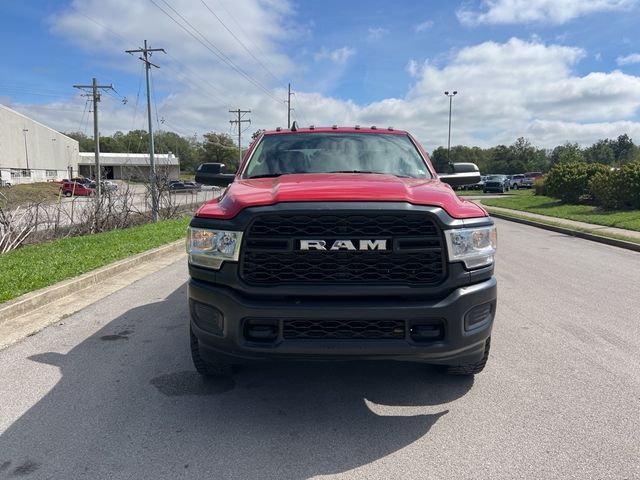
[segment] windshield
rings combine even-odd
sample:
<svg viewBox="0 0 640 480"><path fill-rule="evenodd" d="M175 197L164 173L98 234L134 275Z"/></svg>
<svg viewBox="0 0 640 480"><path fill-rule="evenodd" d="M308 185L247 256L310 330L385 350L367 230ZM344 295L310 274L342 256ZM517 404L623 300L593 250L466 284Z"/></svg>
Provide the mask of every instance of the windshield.
<svg viewBox="0 0 640 480"><path fill-rule="evenodd" d="M356 172L389 174L403 177L422 178L433 178L413 142L405 135L377 133L300 133L294 134L268 135L264 137L249 160L242 177L249 178L276 176L293 173L328 173L332 172L347 173Z"/></svg>

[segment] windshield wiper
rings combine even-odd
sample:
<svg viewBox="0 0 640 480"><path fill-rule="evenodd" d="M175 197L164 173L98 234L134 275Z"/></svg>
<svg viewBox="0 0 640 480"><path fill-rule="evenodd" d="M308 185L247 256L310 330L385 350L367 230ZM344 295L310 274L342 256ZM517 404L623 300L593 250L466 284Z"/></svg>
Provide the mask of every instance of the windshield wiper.
<svg viewBox="0 0 640 480"><path fill-rule="evenodd" d="M337 171L325 172L328 173L358 173L371 174L390 175L395 176L401 178L414 178L408 175L404 175L396 174L388 172L378 172L362 170L340 170L342 171Z"/></svg>

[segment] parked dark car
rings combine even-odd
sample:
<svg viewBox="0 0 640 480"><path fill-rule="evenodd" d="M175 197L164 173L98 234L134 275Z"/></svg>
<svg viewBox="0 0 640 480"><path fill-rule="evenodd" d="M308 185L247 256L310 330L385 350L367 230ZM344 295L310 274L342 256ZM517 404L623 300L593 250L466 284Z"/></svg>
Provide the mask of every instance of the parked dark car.
<svg viewBox="0 0 640 480"><path fill-rule="evenodd" d="M194 182L188 181L168 181L168 187L169 191L197 191L201 189L201 185Z"/></svg>
<svg viewBox="0 0 640 480"><path fill-rule="evenodd" d="M505 175L488 175L484 183L483 190L484 193L491 192L495 192L504 193L509 190L509 178Z"/></svg>

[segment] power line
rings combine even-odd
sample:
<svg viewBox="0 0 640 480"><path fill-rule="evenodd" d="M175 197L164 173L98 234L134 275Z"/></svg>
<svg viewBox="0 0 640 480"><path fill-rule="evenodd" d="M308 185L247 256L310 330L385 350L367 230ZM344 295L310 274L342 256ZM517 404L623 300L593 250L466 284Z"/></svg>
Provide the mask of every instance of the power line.
<svg viewBox="0 0 640 480"><path fill-rule="evenodd" d="M259 46L251 41L251 36L246 33L241 24L241 23L237 21L233 15L225 6L223 1L217 2L233 21L246 38L247 42L263 57L267 57L266 56ZM279 84L283 85L285 83L279 78L277 78Z"/></svg>
<svg viewBox="0 0 640 480"><path fill-rule="evenodd" d="M206 48L218 58L238 73L255 86L260 89L273 99L279 103L281 103L281 99L279 99L264 86L245 72L239 67L221 51L196 28L169 4L166 0L162 0L166 5L192 29L202 38L199 38L192 32L179 22L165 10L153 0L148 0L152 3L162 12L175 23L192 37Z"/></svg>
<svg viewBox="0 0 640 480"><path fill-rule="evenodd" d="M145 67L144 64L141 64L141 68L139 76L138 89L136 100L134 108L134 112L131 131L135 130L135 124L139 102L140 95L142 84L142 74ZM131 138L129 135L127 150L130 154L131 151ZM140 143L139 141L137 151L139 151L140 147Z"/></svg>
<svg viewBox="0 0 640 480"><path fill-rule="evenodd" d="M85 104L83 112L78 129L78 131L83 131L82 128L82 126L85 120L85 116L87 111L90 100L88 97L85 101Z"/></svg>
<svg viewBox="0 0 640 480"><path fill-rule="evenodd" d="M218 87L209 81L200 76L195 70L189 67L167 52L166 51L168 57L170 58L180 66L183 70L178 70L169 63L167 67L182 77L183 79L193 77L199 80L204 84L207 84L222 95L222 92L219 92ZM93 18L89 16L72 6L76 11L78 13L114 36L128 43L134 43L133 39L127 39L112 29ZM211 92L206 92L206 94L223 104L227 101L216 94L212 94ZM184 71L188 71L190 73L190 77L184 76Z"/></svg>
<svg viewBox="0 0 640 480"><path fill-rule="evenodd" d="M280 79L275 75L271 71L268 67L264 65L262 61L257 57L251 51L233 32L207 4L204 0L201 0L201 2L206 8L218 21L233 37L253 59L272 77L279 83L282 83Z"/></svg>

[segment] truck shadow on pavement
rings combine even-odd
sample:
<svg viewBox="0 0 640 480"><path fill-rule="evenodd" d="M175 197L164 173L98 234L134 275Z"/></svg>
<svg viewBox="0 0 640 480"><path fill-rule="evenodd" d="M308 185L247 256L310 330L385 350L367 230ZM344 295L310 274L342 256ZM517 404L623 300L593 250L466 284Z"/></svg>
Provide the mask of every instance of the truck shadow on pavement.
<svg viewBox="0 0 640 480"><path fill-rule="evenodd" d="M0 478L133 478L164 478L269 479L302 478L343 472L368 464L404 448L424 436L436 422L446 421L449 403L466 394L473 384L473 378L443 376L430 366L387 362L313 363L282 363L245 366L231 377L202 380L190 364L185 284L163 300L132 309L114 320L64 354L45 352L29 357L37 368L59 367L62 376L58 383L0 436Z"/></svg>

